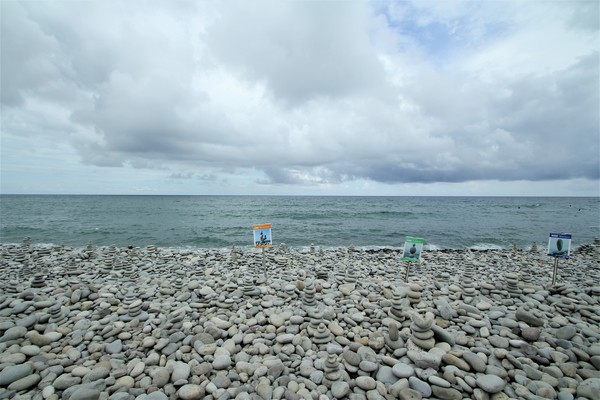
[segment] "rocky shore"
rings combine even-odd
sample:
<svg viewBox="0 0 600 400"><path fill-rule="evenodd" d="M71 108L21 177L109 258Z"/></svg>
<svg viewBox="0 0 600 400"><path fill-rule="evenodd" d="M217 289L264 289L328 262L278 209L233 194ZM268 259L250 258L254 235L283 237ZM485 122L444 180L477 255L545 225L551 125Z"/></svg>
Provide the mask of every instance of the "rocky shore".
<svg viewBox="0 0 600 400"><path fill-rule="evenodd" d="M22 245L0 245L0 399L273 399L524 399L599 399L600 391L600 242L574 249L571 259L560 260L556 285L552 286L552 259L540 250L439 251L424 252L421 264L411 266L407 283L400 251L387 249L369 251L352 249L298 251L281 246L263 253L249 249L187 251L155 248L81 247L77 248L33 246L27 239Z"/></svg>

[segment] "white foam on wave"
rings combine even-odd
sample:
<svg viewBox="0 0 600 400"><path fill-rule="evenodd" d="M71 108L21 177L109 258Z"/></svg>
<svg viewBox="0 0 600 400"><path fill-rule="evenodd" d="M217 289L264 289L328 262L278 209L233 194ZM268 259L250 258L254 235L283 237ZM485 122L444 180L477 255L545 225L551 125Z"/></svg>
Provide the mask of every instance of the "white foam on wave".
<svg viewBox="0 0 600 400"><path fill-rule="evenodd" d="M488 243L478 243L474 245L467 248L473 250L502 250L505 249L501 246L496 244Z"/></svg>

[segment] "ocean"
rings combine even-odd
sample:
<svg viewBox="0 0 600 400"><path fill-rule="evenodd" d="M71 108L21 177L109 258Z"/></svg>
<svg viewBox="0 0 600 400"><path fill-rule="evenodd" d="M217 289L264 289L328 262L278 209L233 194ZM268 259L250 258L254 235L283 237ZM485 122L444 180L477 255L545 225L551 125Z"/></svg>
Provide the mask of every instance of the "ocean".
<svg viewBox="0 0 600 400"><path fill-rule="evenodd" d="M532 197L338 197L284 196L106 196L84 195L0 195L0 244L22 243L24 237L30 237L32 245L63 245L82 248L91 241L95 246L140 247L155 245L159 247L196 249L238 247L253 248L252 224L272 223L272 242L276 247L283 243L288 247L301 249L313 246L324 249L353 246L357 248L401 248L407 236L425 238L425 249L499 249L516 247L528 250L534 242L540 247L546 247L549 233L567 232L572 234L572 248L589 243L600 236L600 198Z"/></svg>

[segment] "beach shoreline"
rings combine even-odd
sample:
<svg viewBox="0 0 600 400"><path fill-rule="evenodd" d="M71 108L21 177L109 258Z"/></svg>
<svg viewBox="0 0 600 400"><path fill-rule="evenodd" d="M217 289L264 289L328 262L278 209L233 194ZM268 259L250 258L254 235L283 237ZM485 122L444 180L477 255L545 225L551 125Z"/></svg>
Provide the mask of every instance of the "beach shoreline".
<svg viewBox="0 0 600 400"><path fill-rule="evenodd" d="M594 398L600 379L600 243L575 247L569 259L559 259L556 284L552 286L554 258L546 256L545 249L519 250L423 250L421 263L401 262L402 250L394 248L366 249L273 248L263 252L255 249L167 249L150 246L143 248L36 246L27 241L21 245L0 245L0 397L59 399L150 399L373 398L507 399L512 398Z"/></svg>

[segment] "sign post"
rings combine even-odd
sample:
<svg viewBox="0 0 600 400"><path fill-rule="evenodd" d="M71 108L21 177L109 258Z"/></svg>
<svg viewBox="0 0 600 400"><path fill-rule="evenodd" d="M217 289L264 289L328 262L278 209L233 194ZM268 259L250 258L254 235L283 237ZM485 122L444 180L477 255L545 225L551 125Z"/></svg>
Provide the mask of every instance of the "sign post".
<svg viewBox="0 0 600 400"><path fill-rule="evenodd" d="M563 258L568 259L570 256L570 250L572 235L567 233L550 233L549 237L548 248L548 256L554 257L553 272L552 282L552 286L556 286L556 279L558 267L558 262L559 258Z"/></svg>
<svg viewBox="0 0 600 400"><path fill-rule="evenodd" d="M267 275L265 257L265 248L272 247L272 243L271 224L258 224L252 226L254 239L254 248L262 248L262 264L265 276L266 277Z"/></svg>
<svg viewBox="0 0 600 400"><path fill-rule="evenodd" d="M402 260L405 261L410 261L407 263L405 277L405 282L408 282L409 273L410 269L410 263L417 263L420 261L420 257L424 243L424 238L409 237L406 236Z"/></svg>

